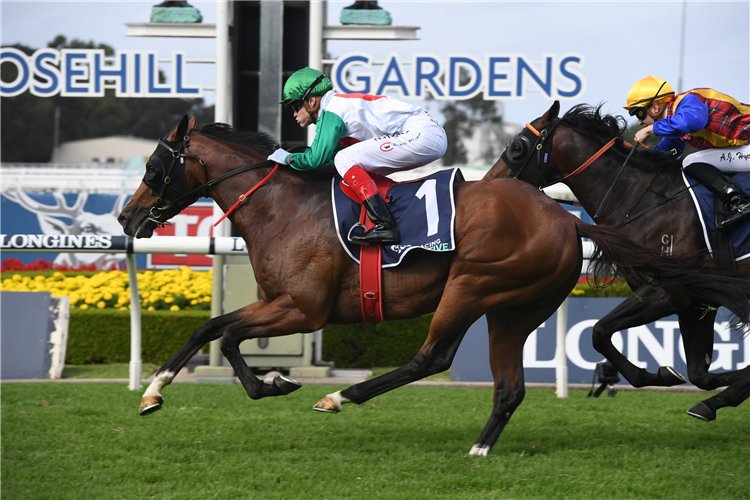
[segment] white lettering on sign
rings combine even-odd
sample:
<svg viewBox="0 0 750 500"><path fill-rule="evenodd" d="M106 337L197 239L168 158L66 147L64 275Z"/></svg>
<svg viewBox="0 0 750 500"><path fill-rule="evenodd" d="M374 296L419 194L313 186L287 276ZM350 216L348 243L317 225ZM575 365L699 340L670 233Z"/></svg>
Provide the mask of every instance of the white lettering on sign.
<svg viewBox="0 0 750 500"><path fill-rule="evenodd" d="M685 364L684 345L680 334L678 321L668 320L662 320L654 322L655 330L660 330L661 334L644 325L627 329L623 332L615 332L611 340L616 349L626 355L629 361L638 367L651 370L659 366L675 366L676 352ZM713 323L718 338L713 347L713 353L710 371L740 370L750 365L750 335L741 340L733 340L730 322ZM571 364L585 370L593 370L598 362L603 362L603 358L585 359L580 346L591 343L590 331L600 319L588 319L576 323L569 328L566 337L566 355ZM523 363L525 368L555 368L554 346L547 346L548 359L540 359L539 332L547 326L543 323L527 337L523 352ZM545 330L542 335L546 342L550 342L552 333ZM647 362L642 358L649 355L656 365L649 367Z"/></svg>
<svg viewBox="0 0 750 500"><path fill-rule="evenodd" d="M22 234L10 235L2 234L0 237L0 248L8 250L17 249L31 250L36 249L107 249L112 248L112 235L56 235Z"/></svg>
<svg viewBox="0 0 750 500"><path fill-rule="evenodd" d="M375 63L369 54L356 52L344 55L336 60L329 76L335 88L342 93L367 93L380 94L394 92L405 98L425 98L429 95L436 99L463 100L482 93L485 100L524 99L528 92L540 92L550 99L576 99L585 91L585 80L581 72L584 60L583 56L578 54L543 54L538 61L533 61L523 54L486 54L483 60L467 54L449 54L444 60L433 54L413 54L411 64L407 65L399 59L397 54L390 54L378 73L373 70ZM469 80L461 81L462 76Z"/></svg>
<svg viewBox="0 0 750 500"><path fill-rule="evenodd" d="M0 51L0 64L10 64L16 67L16 75L13 81L0 81L0 95L7 97L16 96L28 90L37 97L51 97L59 94L64 97L103 97L106 89L114 89L116 97L150 97L197 98L203 95L203 87L186 84L186 57L184 52L172 52L171 73L167 73L167 83L159 83L159 57L156 51L117 51L113 57L105 56L104 49L39 49L29 56L14 47L2 47Z"/></svg>

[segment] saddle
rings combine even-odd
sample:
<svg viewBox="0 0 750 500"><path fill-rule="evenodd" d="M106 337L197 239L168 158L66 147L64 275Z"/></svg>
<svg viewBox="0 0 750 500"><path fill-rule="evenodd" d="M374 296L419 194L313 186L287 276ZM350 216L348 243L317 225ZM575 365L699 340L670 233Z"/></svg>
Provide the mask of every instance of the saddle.
<svg viewBox="0 0 750 500"><path fill-rule="evenodd" d="M357 196L337 176L332 179L332 201L338 238L348 255L360 265L360 293L364 323L384 322L382 307L382 268L398 266L408 252L419 250L442 252L455 250L455 241L453 229L455 216L454 185L464 179L459 169L450 169L441 171L421 179L399 183L380 175L369 173L398 225L400 236L398 244L361 246L350 243L346 236L354 224L362 224L369 229L373 226Z"/></svg>
<svg viewBox="0 0 750 500"><path fill-rule="evenodd" d="M719 232L715 230L717 220L722 220L726 209L722 201L711 193L709 189L683 172L683 180L686 186L691 187L690 192L702 227L705 243L717 266L736 273L736 262L750 257L750 222L745 222L730 233ZM750 189L750 174L736 174L733 180L745 190Z"/></svg>

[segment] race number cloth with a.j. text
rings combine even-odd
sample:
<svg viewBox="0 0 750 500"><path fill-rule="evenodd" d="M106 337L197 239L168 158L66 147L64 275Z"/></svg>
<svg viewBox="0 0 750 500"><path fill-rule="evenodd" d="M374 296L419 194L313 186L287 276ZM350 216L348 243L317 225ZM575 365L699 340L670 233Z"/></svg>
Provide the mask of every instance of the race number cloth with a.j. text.
<svg viewBox="0 0 750 500"><path fill-rule="evenodd" d="M388 192L389 200L387 205L394 217L400 234L399 244L393 245L384 245L383 252L382 267L394 267L400 263L405 254L415 249L444 252L455 250L454 226L455 212L454 185L465 180L459 169L448 169L416 181L394 184ZM347 235L351 227L359 222L362 205L354 202L340 189L340 177L334 176L332 183L333 210L339 239L347 252L355 261L359 262L360 246L348 242Z"/></svg>

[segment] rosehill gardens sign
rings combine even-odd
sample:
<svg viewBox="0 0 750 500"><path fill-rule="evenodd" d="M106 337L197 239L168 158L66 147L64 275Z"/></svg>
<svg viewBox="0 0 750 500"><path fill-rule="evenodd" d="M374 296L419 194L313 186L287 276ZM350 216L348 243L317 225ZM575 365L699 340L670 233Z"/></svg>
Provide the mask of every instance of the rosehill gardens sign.
<svg viewBox="0 0 750 500"><path fill-rule="evenodd" d="M480 58L466 54L450 54L442 58L430 53L412 54L411 59L402 61L397 54L390 54L385 61L375 62L369 53L348 53L335 60L329 75L336 91L344 93L360 92L377 94L394 93L403 98L425 99L429 96L439 100L464 100L481 94L485 100L525 99L529 92L540 93L549 100L579 98L585 90L585 79L582 70L584 59L580 54L546 54L534 57L516 53L492 53ZM40 97L103 97L106 90L114 90L117 97L199 98L203 96L203 87L189 82L186 69L187 55L176 50L167 61L169 70L164 72L163 61L155 51L117 51L114 56L106 56L103 49L40 49L29 55L13 47L0 48L0 64L13 66L15 70L3 72L10 81L0 80L0 96L11 97L27 92ZM159 81L160 68L165 74L166 84Z"/></svg>

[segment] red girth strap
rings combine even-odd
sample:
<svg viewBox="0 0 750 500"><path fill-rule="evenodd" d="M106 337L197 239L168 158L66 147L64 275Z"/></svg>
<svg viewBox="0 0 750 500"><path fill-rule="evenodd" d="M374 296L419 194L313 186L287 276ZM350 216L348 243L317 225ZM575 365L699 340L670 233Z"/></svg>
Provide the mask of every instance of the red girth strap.
<svg viewBox="0 0 750 500"><path fill-rule="evenodd" d="M360 296L363 319L365 324L376 322L385 322L382 304L382 245L370 245L360 247ZM394 181L386 177L375 174L369 174L378 189L379 194L384 200L387 192L394 183ZM361 203L359 196L351 187L341 182L342 191L353 200ZM366 216L366 212L363 205L359 224L364 224L369 230L374 225Z"/></svg>

